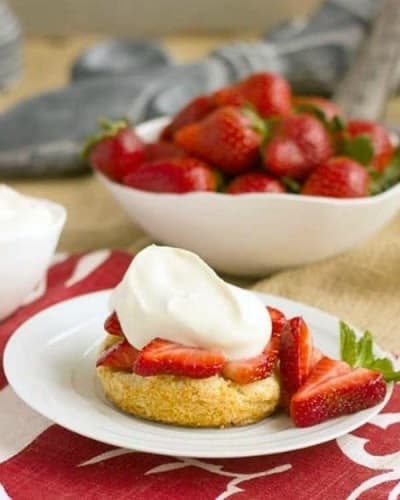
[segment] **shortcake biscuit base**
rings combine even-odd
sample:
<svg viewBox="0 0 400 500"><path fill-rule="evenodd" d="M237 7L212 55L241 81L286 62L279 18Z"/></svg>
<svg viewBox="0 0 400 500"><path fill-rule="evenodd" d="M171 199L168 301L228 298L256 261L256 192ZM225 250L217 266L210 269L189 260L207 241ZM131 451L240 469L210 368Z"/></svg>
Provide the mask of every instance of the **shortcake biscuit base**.
<svg viewBox="0 0 400 500"><path fill-rule="evenodd" d="M136 416L155 421L191 427L223 427L235 425L244 425L254 423L270 415L276 408L279 402L280 388L277 377L273 375L265 379L244 385L235 383L220 376L215 376L203 379L195 379L170 375L160 375L144 377L136 374L113 370L112 368L101 366L96 369L107 398L119 408ZM115 342L115 337L110 340L109 336L105 342L103 348Z"/></svg>

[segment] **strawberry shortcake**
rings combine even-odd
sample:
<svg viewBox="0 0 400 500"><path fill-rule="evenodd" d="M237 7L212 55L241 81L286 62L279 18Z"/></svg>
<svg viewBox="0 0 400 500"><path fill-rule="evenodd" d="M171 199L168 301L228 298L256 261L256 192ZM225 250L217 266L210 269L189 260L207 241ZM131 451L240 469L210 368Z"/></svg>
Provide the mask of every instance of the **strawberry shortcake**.
<svg viewBox="0 0 400 500"><path fill-rule="evenodd" d="M143 250L135 257L121 282L113 291L111 301L112 313L104 324L107 335L97 362L97 371L106 395L117 407L136 416L156 421L194 427L220 427L253 423L271 414L277 407L280 397L280 385L276 372L279 350L279 337L286 320L276 309L267 309L255 295L225 282L194 253L179 249L152 245Z"/></svg>

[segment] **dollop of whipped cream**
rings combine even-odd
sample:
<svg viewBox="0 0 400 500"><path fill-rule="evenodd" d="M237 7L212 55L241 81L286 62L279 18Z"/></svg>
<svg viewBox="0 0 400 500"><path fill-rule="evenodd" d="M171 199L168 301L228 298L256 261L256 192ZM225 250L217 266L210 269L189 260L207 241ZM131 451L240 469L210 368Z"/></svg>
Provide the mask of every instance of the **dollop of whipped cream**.
<svg viewBox="0 0 400 500"><path fill-rule="evenodd" d="M47 226L53 222L52 214L48 208L41 200L37 200L20 194L14 190L3 184L0 184L0 239L27 233L30 234L43 231Z"/></svg>
<svg viewBox="0 0 400 500"><path fill-rule="evenodd" d="M127 340L136 348L141 349L153 339L159 337L178 343L221 352L231 361L260 355L269 340L272 330L270 317L265 307L257 297L250 292L226 283L202 260L194 253L180 249L153 245L144 249L135 257L120 284L114 289L111 299L111 306L116 312Z"/></svg>

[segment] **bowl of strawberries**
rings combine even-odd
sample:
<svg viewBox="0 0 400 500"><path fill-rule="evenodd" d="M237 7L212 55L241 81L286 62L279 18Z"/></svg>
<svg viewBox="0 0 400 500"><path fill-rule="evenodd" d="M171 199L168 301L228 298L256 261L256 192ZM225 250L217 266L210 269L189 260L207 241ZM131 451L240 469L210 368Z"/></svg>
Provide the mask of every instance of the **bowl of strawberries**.
<svg viewBox="0 0 400 500"><path fill-rule="evenodd" d="M173 117L152 120L134 128L126 122L103 122L101 132L87 143L85 154L101 181L133 220L158 242L194 251L220 272L238 275L257 276L285 268L307 264L339 254L367 239L396 214L400 206L400 152L391 133L378 123L364 120L346 120L345 114L331 101L320 97L294 97L288 82L278 75L270 73L257 73L240 82L207 95L196 97Z"/></svg>

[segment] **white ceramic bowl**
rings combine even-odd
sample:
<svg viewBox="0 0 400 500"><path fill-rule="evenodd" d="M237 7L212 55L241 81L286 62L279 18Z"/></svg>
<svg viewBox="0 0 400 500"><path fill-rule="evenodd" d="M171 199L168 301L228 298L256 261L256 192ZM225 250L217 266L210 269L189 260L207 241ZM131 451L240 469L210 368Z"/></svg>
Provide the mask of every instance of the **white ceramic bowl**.
<svg viewBox="0 0 400 500"><path fill-rule="evenodd" d="M116 183L99 174L99 178L131 218L158 242L191 250L197 253L218 271L236 275L259 276L281 269L306 264L339 254L366 240L396 214L400 207L400 184L377 196L357 199L338 199L290 194L256 193L237 195L204 192L181 194L159 194L132 189ZM138 127L137 131L145 141L155 140L168 119L162 118L147 122Z"/></svg>
<svg viewBox="0 0 400 500"><path fill-rule="evenodd" d="M39 283L44 276L53 254L66 219L66 209L61 205L42 199L40 201L47 206L52 215L52 223L43 227L38 231L12 236L0 235L0 320L8 316L18 308Z"/></svg>

